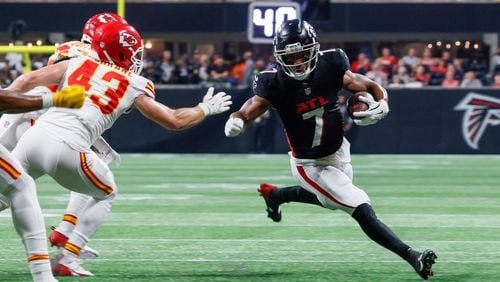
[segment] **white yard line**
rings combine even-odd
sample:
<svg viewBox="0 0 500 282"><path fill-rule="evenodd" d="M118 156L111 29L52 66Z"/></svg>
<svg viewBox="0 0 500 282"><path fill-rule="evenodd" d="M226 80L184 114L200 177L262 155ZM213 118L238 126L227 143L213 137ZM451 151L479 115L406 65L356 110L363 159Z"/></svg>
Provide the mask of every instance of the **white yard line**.
<svg viewBox="0 0 500 282"><path fill-rule="evenodd" d="M155 263L162 262L216 262L239 263L272 263L276 264L299 263L308 263L312 264L323 263L343 263L341 264L358 263L362 264L371 263L382 263L386 264L401 263L401 259L389 260L371 260L367 259L361 260L348 260L344 259L340 260L292 260L260 259L206 259L202 258L194 259L164 259L160 258L142 259L138 258L124 259L104 259L100 258L94 262L151 262ZM462 261L452 260L439 260L439 264L499 264L500 260L479 260L475 261L467 260ZM4 262L17 261L25 261L25 259L6 259L0 258L0 261Z"/></svg>
<svg viewBox="0 0 500 282"><path fill-rule="evenodd" d="M328 240L306 239L180 239L158 238L139 238L141 239L133 238L93 238L91 242L97 242L101 241L106 242L114 241L119 242L135 242L139 240L143 242L212 242L225 243L229 242L252 243L262 242L263 243L277 242L288 243L334 243L357 244L373 244L373 242L368 239L364 240ZM500 244L500 240L496 241L466 240L405 240L409 243L434 245L445 244ZM7 238L2 240L2 242L7 241L20 241L16 238Z"/></svg>

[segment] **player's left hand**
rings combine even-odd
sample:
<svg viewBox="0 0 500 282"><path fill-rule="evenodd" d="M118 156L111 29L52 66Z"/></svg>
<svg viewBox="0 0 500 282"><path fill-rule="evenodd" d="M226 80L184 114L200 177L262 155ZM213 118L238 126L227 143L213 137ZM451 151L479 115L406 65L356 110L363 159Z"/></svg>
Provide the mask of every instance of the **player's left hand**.
<svg viewBox="0 0 500 282"><path fill-rule="evenodd" d="M245 127L245 123L241 118L231 117L227 120L227 121L225 125L225 135L228 137L234 137L239 135L244 131Z"/></svg>
<svg viewBox="0 0 500 282"><path fill-rule="evenodd" d="M119 154L114 150L112 148L108 148L110 149L104 152L103 151L102 160L107 164L109 164L113 162L115 165L120 166L121 162L121 158Z"/></svg>
<svg viewBox="0 0 500 282"><path fill-rule="evenodd" d="M388 104L386 100L375 101L371 95L365 96L360 96L359 99L362 102L366 103L370 107L366 111L358 112L354 112L353 114L355 118L354 121L358 126L365 126L373 124L384 118L389 112L389 108Z"/></svg>
<svg viewBox="0 0 500 282"><path fill-rule="evenodd" d="M82 108L83 104L86 97L83 86L71 85L73 86L68 86L59 91L52 94L53 107L77 108Z"/></svg>
<svg viewBox="0 0 500 282"><path fill-rule="evenodd" d="M204 97L202 101L199 105L204 112L206 116L218 114L222 113L229 110L231 103L232 105L231 96L223 92L219 92L213 96L214 91L214 87L210 87Z"/></svg>

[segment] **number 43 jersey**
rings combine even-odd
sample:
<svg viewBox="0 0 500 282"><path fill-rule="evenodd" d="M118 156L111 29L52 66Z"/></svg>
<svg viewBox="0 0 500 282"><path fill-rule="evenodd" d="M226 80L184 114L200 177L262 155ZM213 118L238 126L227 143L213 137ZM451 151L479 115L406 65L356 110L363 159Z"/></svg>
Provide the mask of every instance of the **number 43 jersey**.
<svg viewBox="0 0 500 282"><path fill-rule="evenodd" d="M147 79L117 66L107 63L97 61L79 53L70 55L69 64L59 88L71 85L80 85L84 87L87 97L81 109L50 108L37 122L34 126L43 126L46 132L66 143L74 149L86 152L99 136L106 130L124 113L131 109L137 97L144 94L154 98L155 92L153 83Z"/></svg>
<svg viewBox="0 0 500 282"><path fill-rule="evenodd" d="M277 111L283 123L291 150L293 156L302 159L317 159L334 153L340 148L343 138L343 120L337 104L337 93L343 88L343 76L349 68L349 62L345 53L340 48L319 52L316 68L306 80L301 81L293 79L286 75L279 65L275 69L268 71L263 71L254 78L253 88L254 94L267 99Z"/></svg>

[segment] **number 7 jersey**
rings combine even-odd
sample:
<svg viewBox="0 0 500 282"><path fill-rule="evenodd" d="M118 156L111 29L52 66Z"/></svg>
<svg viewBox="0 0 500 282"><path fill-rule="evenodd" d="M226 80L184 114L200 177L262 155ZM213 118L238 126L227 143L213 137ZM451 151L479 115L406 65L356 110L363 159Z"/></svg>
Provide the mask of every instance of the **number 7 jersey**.
<svg viewBox="0 0 500 282"><path fill-rule="evenodd" d="M77 150L86 151L103 132L112 126L119 117L133 107L134 102L137 97L144 94L154 98L155 92L153 83L147 79L117 66L95 60L76 51L71 57L59 89L69 85L80 85L84 87L87 97L82 108L78 109L51 108L38 120L35 126L44 126L47 131Z"/></svg>
<svg viewBox="0 0 500 282"><path fill-rule="evenodd" d="M344 52L340 48L319 52L316 68L307 80L299 81L287 76L279 65L276 69L261 72L254 78L253 87L254 94L267 99L277 111L283 123L292 154L295 158L306 159L315 159L331 155L339 149L343 141L343 120L337 104L337 93L343 88L343 77L349 66L349 62Z"/></svg>

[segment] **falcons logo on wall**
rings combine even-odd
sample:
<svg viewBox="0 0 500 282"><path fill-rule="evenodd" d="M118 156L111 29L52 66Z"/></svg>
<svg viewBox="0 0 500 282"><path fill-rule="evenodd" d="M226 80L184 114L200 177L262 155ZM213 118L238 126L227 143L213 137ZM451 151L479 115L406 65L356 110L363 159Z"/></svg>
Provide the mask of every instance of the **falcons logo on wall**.
<svg viewBox="0 0 500 282"><path fill-rule="evenodd" d="M463 110L465 112L462 123L462 130L465 141L470 147L476 150L479 148L478 144L486 128L490 125L500 125L500 99L495 98L477 93L470 92L455 107L454 110L459 111Z"/></svg>

